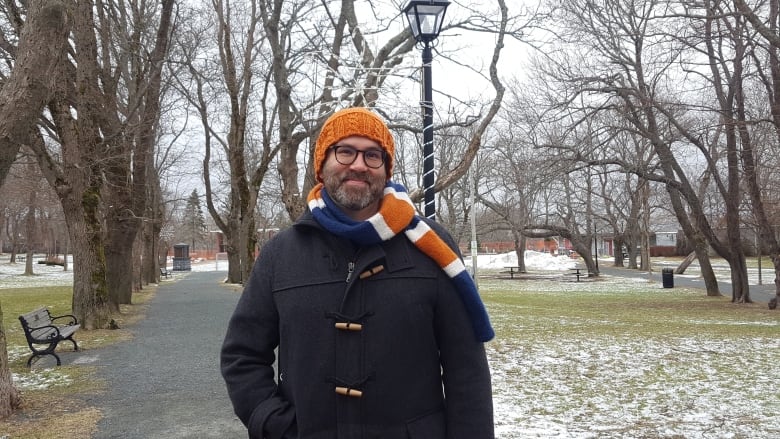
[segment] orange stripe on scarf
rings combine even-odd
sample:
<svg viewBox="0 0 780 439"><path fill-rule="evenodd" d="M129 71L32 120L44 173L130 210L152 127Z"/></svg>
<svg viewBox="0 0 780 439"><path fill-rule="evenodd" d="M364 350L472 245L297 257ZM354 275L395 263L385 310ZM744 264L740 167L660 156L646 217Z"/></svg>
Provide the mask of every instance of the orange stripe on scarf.
<svg viewBox="0 0 780 439"><path fill-rule="evenodd" d="M440 267L444 268L457 259L458 257L434 231L429 230L415 242L415 245L423 251L427 255L436 261Z"/></svg>
<svg viewBox="0 0 780 439"><path fill-rule="evenodd" d="M392 231L395 234L402 232L409 224L415 213L413 207L406 201L399 199L392 195L387 195L383 198L380 211L386 224Z"/></svg>

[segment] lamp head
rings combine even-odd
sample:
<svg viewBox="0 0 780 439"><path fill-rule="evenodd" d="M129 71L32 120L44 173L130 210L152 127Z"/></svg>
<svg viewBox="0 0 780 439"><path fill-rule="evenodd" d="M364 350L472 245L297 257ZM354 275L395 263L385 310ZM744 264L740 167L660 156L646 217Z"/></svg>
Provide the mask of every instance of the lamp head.
<svg viewBox="0 0 780 439"><path fill-rule="evenodd" d="M448 0L410 0L406 7L402 11L406 16L409 22L414 38L418 42L429 43L437 38L441 30L444 16L447 8L450 3Z"/></svg>

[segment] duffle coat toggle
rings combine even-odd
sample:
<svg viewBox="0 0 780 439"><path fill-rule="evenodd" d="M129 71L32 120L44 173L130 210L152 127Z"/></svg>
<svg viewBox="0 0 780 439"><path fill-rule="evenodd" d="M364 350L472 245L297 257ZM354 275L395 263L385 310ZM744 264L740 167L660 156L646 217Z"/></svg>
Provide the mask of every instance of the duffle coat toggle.
<svg viewBox="0 0 780 439"><path fill-rule="evenodd" d="M378 265L361 273L359 276L360 279L365 279L380 272L384 270L384 265Z"/></svg>
<svg viewBox="0 0 780 439"><path fill-rule="evenodd" d="M326 314L326 317L335 320L334 325L336 329L350 331L361 331L367 317L369 317L374 313L366 312L356 316L350 316L337 312L331 312Z"/></svg>
<svg viewBox="0 0 780 439"><path fill-rule="evenodd" d="M337 386L335 389L336 393L340 394L341 395L359 398L362 397L362 391L355 389L344 387Z"/></svg>
<svg viewBox="0 0 780 439"><path fill-rule="evenodd" d="M370 375L358 381L349 383L334 377L331 377L331 381L336 385L335 392L340 395L356 398L360 398L363 396L363 392L362 388L365 383L370 379Z"/></svg>
<svg viewBox="0 0 780 439"><path fill-rule="evenodd" d="M335 328L342 330L359 331L363 330L362 329L362 324L350 322L336 322L335 324Z"/></svg>

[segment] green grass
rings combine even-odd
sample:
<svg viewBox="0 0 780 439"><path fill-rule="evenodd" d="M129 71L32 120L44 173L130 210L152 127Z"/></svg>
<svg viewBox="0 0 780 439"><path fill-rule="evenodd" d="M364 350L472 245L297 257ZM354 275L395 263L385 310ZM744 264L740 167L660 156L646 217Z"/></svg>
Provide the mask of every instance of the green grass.
<svg viewBox="0 0 780 439"><path fill-rule="evenodd" d="M495 318L503 319L511 316L511 322L500 326L503 335L509 338L523 337L528 330L547 332L552 336L587 333L600 334L617 334L628 337L637 336L655 338L678 335L703 334L722 336L769 336L777 333L778 312L768 310L765 304L736 305L731 303L728 297L707 297L702 290L680 288L672 289L660 289L657 285L644 283L611 283L608 279L577 283L552 280L540 281L512 281L501 279L485 279L480 282L481 291L488 307L495 309Z"/></svg>
<svg viewBox="0 0 780 439"><path fill-rule="evenodd" d="M679 288L663 289L656 283L605 277L580 283L557 279L533 280L501 279L489 275L480 279L479 286L498 336L486 346L493 375L498 438L552 437L771 437L780 434L780 421L770 414L780 410L780 398L773 383L777 378L775 371L780 358L780 312L768 310L765 304L732 305L728 297L707 297L703 290ZM721 409L730 407L728 417Z"/></svg>
<svg viewBox="0 0 780 439"><path fill-rule="evenodd" d="M7 343L9 347L16 346L27 346L18 316L24 314L42 306L48 307L53 315L71 314L72 287L38 287L31 288L0 289L0 304L2 308L3 326L6 331Z"/></svg>
<svg viewBox="0 0 780 439"><path fill-rule="evenodd" d="M90 438L102 415L99 409L89 406L85 401L84 396L107 390L103 382L95 377L95 366L70 364L59 367L42 367L34 363L31 369L26 368L26 361L30 354L18 316L41 306L48 307L53 315L72 314L72 288L64 286L0 289L0 305L2 309L2 323L5 330L10 370L15 377L16 387L21 391L22 407L9 418L0 422L0 434L15 438ZM82 353L132 338L131 332L126 328L143 317L148 302L157 289L148 285L144 290L133 294L134 305L120 305L121 314L113 317L118 322L120 330L79 330L74 336ZM57 347L57 352L69 352L73 346L66 342ZM46 365L53 364L49 356Z"/></svg>

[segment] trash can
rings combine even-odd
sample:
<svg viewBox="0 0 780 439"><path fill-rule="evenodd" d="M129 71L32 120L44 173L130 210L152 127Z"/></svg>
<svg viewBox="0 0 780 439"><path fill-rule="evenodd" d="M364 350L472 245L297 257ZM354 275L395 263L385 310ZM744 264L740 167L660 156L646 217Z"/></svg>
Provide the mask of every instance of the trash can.
<svg viewBox="0 0 780 439"><path fill-rule="evenodd" d="M189 244L180 243L173 246L174 248L174 254L172 271L191 271L191 264L189 254Z"/></svg>
<svg viewBox="0 0 780 439"><path fill-rule="evenodd" d="M663 268L662 271L662 278L663 288L674 288L673 269L671 268Z"/></svg>

